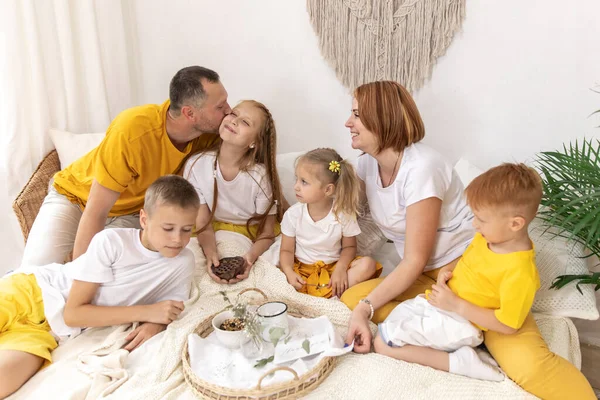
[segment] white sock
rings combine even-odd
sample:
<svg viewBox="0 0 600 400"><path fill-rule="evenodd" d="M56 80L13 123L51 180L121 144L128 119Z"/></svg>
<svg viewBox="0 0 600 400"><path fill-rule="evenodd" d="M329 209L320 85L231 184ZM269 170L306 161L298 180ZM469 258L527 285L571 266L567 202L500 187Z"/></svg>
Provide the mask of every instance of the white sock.
<svg viewBox="0 0 600 400"><path fill-rule="evenodd" d="M483 362L499 369L499 365L498 364L495 360L488 352L484 350L479 348L474 349L482 362Z"/></svg>
<svg viewBox="0 0 600 400"><path fill-rule="evenodd" d="M449 354L449 372L477 379L493 381L500 381L504 380L504 376L493 359L484 352L483 360L474 349L468 346L464 346L454 352Z"/></svg>

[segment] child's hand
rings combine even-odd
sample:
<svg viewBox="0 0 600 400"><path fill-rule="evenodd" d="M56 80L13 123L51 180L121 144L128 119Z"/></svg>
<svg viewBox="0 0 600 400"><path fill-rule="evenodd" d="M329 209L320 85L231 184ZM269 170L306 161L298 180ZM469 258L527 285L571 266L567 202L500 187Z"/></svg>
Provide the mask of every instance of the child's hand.
<svg viewBox="0 0 600 400"><path fill-rule="evenodd" d="M178 318L179 314L184 310L184 305L182 301L167 300L147 306L148 311L144 322L150 322L159 324L163 324L167 325Z"/></svg>
<svg viewBox="0 0 600 400"><path fill-rule="evenodd" d="M438 283L433 285L431 291L428 296L429 303L436 307L446 311L457 312L458 308L460 304L460 298L454 294L443 279L443 277L438 276Z"/></svg>
<svg viewBox="0 0 600 400"><path fill-rule="evenodd" d="M217 253L213 253L215 254L206 255L206 259L207 263L209 266L212 265L216 267L220 265L220 261L219 257Z"/></svg>
<svg viewBox="0 0 600 400"><path fill-rule="evenodd" d="M348 279L347 268L342 268L336 266L336 267L333 273L328 287L332 288L332 297L340 297L343 293L348 287Z"/></svg>
<svg viewBox="0 0 600 400"><path fill-rule="evenodd" d="M132 351L140 346L152 337L166 329L166 325L162 324L158 324L150 322L146 322L139 326L126 337L126 340L130 342L122 348L126 349L124 350Z"/></svg>
<svg viewBox="0 0 600 400"><path fill-rule="evenodd" d="M214 274L210 265L208 265L207 268L207 272L211 279L217 283L223 284L227 284L230 282L226 280L221 278L220 278Z"/></svg>
<svg viewBox="0 0 600 400"><path fill-rule="evenodd" d="M206 254L207 268L208 275L217 283L224 284L228 284L229 282L228 281L217 276L213 273L212 268L213 264L216 267L220 265L220 261L217 253L213 253L215 254Z"/></svg>
<svg viewBox="0 0 600 400"><path fill-rule="evenodd" d="M215 257L207 258L207 272L211 279L217 283L224 284L228 284L229 282L228 281L217 276L216 276L212 270L212 265L217 266L219 265L219 260L217 256L215 254Z"/></svg>
<svg viewBox="0 0 600 400"><path fill-rule="evenodd" d="M243 280L248 278L251 269L253 265L256 260L251 254L247 253L246 254L242 256L244 258L245 262L245 268L244 273L238 275L233 279L229 281L230 285L232 283L236 283Z"/></svg>
<svg viewBox="0 0 600 400"><path fill-rule="evenodd" d="M437 284L439 285L443 283L445 284L453 275L451 271L443 270L438 274L437 280Z"/></svg>
<svg viewBox="0 0 600 400"><path fill-rule="evenodd" d="M288 282L291 285L297 290L300 290L306 283L300 275L295 272L296 271L290 270L292 271L284 271L285 274Z"/></svg>

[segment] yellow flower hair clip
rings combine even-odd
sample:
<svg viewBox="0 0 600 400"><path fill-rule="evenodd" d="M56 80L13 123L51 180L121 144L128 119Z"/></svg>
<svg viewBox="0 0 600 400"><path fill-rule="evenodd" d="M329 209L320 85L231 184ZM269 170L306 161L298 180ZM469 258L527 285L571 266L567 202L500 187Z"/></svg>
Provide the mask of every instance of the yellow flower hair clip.
<svg viewBox="0 0 600 400"><path fill-rule="evenodd" d="M337 161L331 161L329 164L329 170L332 172L340 174L340 163Z"/></svg>

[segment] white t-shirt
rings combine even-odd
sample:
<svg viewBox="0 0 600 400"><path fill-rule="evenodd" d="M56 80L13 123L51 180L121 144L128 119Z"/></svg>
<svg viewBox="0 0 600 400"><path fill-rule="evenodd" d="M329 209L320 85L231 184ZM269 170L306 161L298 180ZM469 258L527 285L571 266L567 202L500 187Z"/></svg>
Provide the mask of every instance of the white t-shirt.
<svg viewBox="0 0 600 400"><path fill-rule="evenodd" d="M443 266L461 255L471 241L475 233L472 223L473 216L466 202L463 185L453 167L436 151L422 143L417 143L405 148L396 179L390 186L383 188L379 174L377 160L366 154L358 158L357 174L365 183L368 202L373 219L387 238L393 241L400 257L404 256L406 225L406 209L411 205L427 198L436 197L442 200L442 205L435 246L425 270L430 270Z"/></svg>
<svg viewBox="0 0 600 400"><path fill-rule="evenodd" d="M272 194L271 186L264 165L257 164L247 171L240 171L236 177L230 181L225 180L217 163L216 175L217 179L218 197L217 208L214 216L214 220L239 225L244 225L251 218L264 213L269 205ZM213 203L214 177L213 172L215 157L215 152L207 152L190 157L185 166L183 175L195 188L202 204L207 204L210 210ZM270 211L271 215L277 213L274 205Z"/></svg>
<svg viewBox="0 0 600 400"><path fill-rule="evenodd" d="M64 265L55 263L44 266L29 267L15 271L17 273L34 274L42 293L45 315L53 333L59 336L78 335L82 329L69 327L64 322L63 312L73 280L101 283L91 304L102 306L120 306L147 305L166 300L185 301L189 299L195 264L194 256L191 250L184 248L178 256L171 258L163 257L160 253L149 250L142 245L140 238L140 230L131 228L105 229L94 236L86 253L75 260Z"/></svg>
<svg viewBox="0 0 600 400"><path fill-rule="evenodd" d="M281 225L281 230L284 235L291 237L295 237L295 256L301 262L307 264L312 264L318 261L322 261L326 264L330 264L339 260L342 248L342 237L351 237L360 234L360 228L356 220L348 217L340 216L339 222L336 218L332 209L326 217L316 222L311 218L306 203L296 203L288 209L284 215Z"/></svg>

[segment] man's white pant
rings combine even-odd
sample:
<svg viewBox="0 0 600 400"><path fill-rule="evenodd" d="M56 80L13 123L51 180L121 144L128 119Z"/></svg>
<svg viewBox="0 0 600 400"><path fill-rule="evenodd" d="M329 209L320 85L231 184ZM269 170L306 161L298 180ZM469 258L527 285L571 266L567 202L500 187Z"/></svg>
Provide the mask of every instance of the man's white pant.
<svg viewBox="0 0 600 400"><path fill-rule="evenodd" d="M78 227L82 212L78 206L70 202L65 196L58 193L51 184L47 196L46 196L29 234L25 248L21 266L38 266L53 263L64 263L73 248ZM139 214L107 218L105 228L140 228L139 219Z"/></svg>

